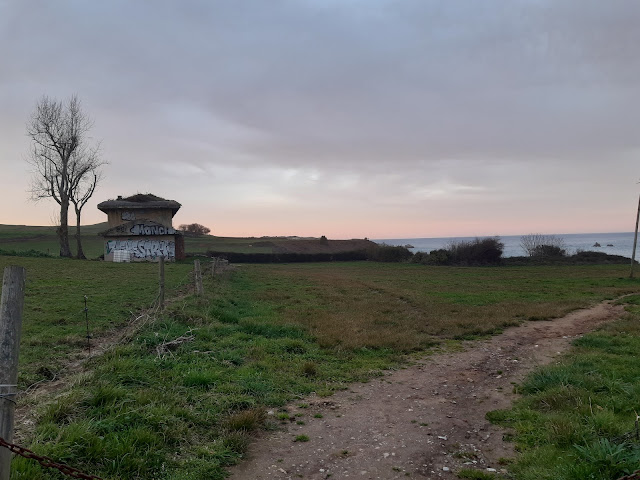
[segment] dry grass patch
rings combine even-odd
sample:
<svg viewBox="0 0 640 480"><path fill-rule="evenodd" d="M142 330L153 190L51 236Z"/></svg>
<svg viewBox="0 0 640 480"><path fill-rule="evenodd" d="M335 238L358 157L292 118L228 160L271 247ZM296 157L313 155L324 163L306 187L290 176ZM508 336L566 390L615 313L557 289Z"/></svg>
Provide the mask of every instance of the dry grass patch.
<svg viewBox="0 0 640 480"><path fill-rule="evenodd" d="M445 338L465 339L493 333L526 320L545 320L560 317L573 310L588 306L598 301L633 291L634 287L624 276L623 266L516 267L488 268L434 267L399 264L362 263L344 263L291 265L248 265L243 267L241 283L251 298L269 306L282 323L304 325L323 346L339 346L347 349L366 348L390 348L401 351L424 349Z"/></svg>
<svg viewBox="0 0 640 480"><path fill-rule="evenodd" d="M229 416L227 420L227 428L231 431L251 431L256 429L264 423L266 416L266 412L264 408L254 408L234 413Z"/></svg>

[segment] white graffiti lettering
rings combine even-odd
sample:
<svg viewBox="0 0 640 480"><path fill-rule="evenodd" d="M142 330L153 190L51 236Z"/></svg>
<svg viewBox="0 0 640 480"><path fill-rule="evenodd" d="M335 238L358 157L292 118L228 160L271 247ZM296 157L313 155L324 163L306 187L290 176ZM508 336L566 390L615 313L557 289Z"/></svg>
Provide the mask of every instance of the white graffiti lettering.
<svg viewBox="0 0 640 480"><path fill-rule="evenodd" d="M167 258L175 258L175 242L164 240L109 240L106 244L106 253L108 254L116 250L125 250L130 252L136 259L154 259L161 256Z"/></svg>
<svg viewBox="0 0 640 480"><path fill-rule="evenodd" d="M141 223L133 225L130 229L130 233L133 235L171 235L175 234L175 229L172 227L166 227L162 225L146 225Z"/></svg>

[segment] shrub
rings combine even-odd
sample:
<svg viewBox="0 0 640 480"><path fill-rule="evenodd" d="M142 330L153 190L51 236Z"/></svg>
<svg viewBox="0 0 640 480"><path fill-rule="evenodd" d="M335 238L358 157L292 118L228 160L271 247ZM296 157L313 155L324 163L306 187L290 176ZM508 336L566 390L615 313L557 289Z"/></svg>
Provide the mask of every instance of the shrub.
<svg viewBox="0 0 640 480"><path fill-rule="evenodd" d="M428 265L488 265L497 264L502 262L502 255L504 246L499 237L489 237L485 238L477 238L473 240L462 240L449 242L446 249L442 249L434 250L429 253L419 252L415 254L411 261L417 263Z"/></svg>
<svg viewBox="0 0 640 480"><path fill-rule="evenodd" d="M582 259L598 259L602 260L606 259L609 255L604 252L592 251L577 250L575 255L574 256L574 257Z"/></svg>
<svg viewBox="0 0 640 480"><path fill-rule="evenodd" d="M521 237L520 242L521 247L526 254L531 257L551 257L566 256L566 250L564 240L563 238L553 235L546 235L538 233L530 233Z"/></svg>
<svg viewBox="0 0 640 480"><path fill-rule="evenodd" d="M36 258L53 258L53 256L47 253L41 252L33 249L21 251L9 250L0 249L0 255L7 256L33 257Z"/></svg>
<svg viewBox="0 0 640 480"><path fill-rule="evenodd" d="M370 248L368 252L368 259L371 260L381 262L402 262L410 260L414 254L409 249L403 246L394 246L383 244Z"/></svg>
<svg viewBox="0 0 640 480"><path fill-rule="evenodd" d="M350 251L333 253L249 253L229 252L209 251L205 254L210 257L218 257L226 259L232 263L290 263L313 262L350 261L367 260L369 257L369 253L363 250Z"/></svg>
<svg viewBox="0 0 640 480"><path fill-rule="evenodd" d="M439 249L437 250L433 250L429 253L423 252L417 252L411 260L412 263L416 263L428 265L448 265L450 259L449 252L444 249Z"/></svg>
<svg viewBox="0 0 640 480"><path fill-rule="evenodd" d="M566 256L566 250L558 246L554 245L543 244L535 247L530 255L534 257L562 257Z"/></svg>
<svg viewBox="0 0 640 480"><path fill-rule="evenodd" d="M630 260L629 258L617 255L610 255L604 252L583 251L579 250L572 256L564 255L553 255L537 256L515 257L510 257L503 260L503 264L511 266L542 265L570 265L607 264L629 264Z"/></svg>
<svg viewBox="0 0 640 480"><path fill-rule="evenodd" d="M485 238L476 238L470 241L463 240L450 242L446 249L447 254L446 259L446 264L457 265L482 265L497 264L501 262L504 246L499 237L487 237ZM443 253L438 254L444 257Z"/></svg>

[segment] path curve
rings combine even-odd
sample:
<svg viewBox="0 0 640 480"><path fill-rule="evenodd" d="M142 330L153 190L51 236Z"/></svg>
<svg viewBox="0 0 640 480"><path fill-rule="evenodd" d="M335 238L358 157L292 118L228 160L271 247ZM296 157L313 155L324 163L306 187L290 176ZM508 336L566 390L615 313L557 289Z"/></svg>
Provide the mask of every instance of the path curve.
<svg viewBox="0 0 640 480"><path fill-rule="evenodd" d="M489 423L484 416L489 411L508 407L514 398L512 382L518 382L536 367L551 362L556 355L569 347L571 340L622 315L624 307L605 302L552 321L529 322L483 341L465 342L462 352L436 354L408 367L363 384L356 384L327 398L311 397L288 407L290 415L301 414L296 420L305 421L304 425L292 423L282 431L264 434L251 444L246 460L231 469L231 480L290 479L344 479L457 478L454 472L463 466L500 471L499 458L513 456L513 445L502 440L504 430ZM297 435L308 435L309 442L293 442ZM309 408L297 407L304 402Z"/></svg>

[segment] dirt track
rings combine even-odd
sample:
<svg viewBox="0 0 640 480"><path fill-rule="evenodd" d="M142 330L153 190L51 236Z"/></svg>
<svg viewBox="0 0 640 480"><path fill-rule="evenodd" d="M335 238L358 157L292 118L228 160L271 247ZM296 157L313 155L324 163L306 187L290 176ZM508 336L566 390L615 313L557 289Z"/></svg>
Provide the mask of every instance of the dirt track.
<svg viewBox="0 0 640 480"><path fill-rule="evenodd" d="M484 341L466 343L462 352L437 354L406 368L365 384L357 384L328 398L310 397L291 406L288 410L291 415L302 413L296 420L305 421L304 426L292 422L282 431L264 435L251 445L247 459L232 469L231 480L274 479L334 479L457 478L454 472L462 467L500 470L499 458L513 456L512 444L502 441L504 431L490 424L484 417L488 411L508 407L513 398L512 382L518 382L535 367L552 361L555 355L569 347L570 340L622 315L622 307L604 303L553 321L531 322ZM296 435L308 435L309 442L293 442ZM306 402L309 408L297 407ZM323 418L313 418L320 413Z"/></svg>

